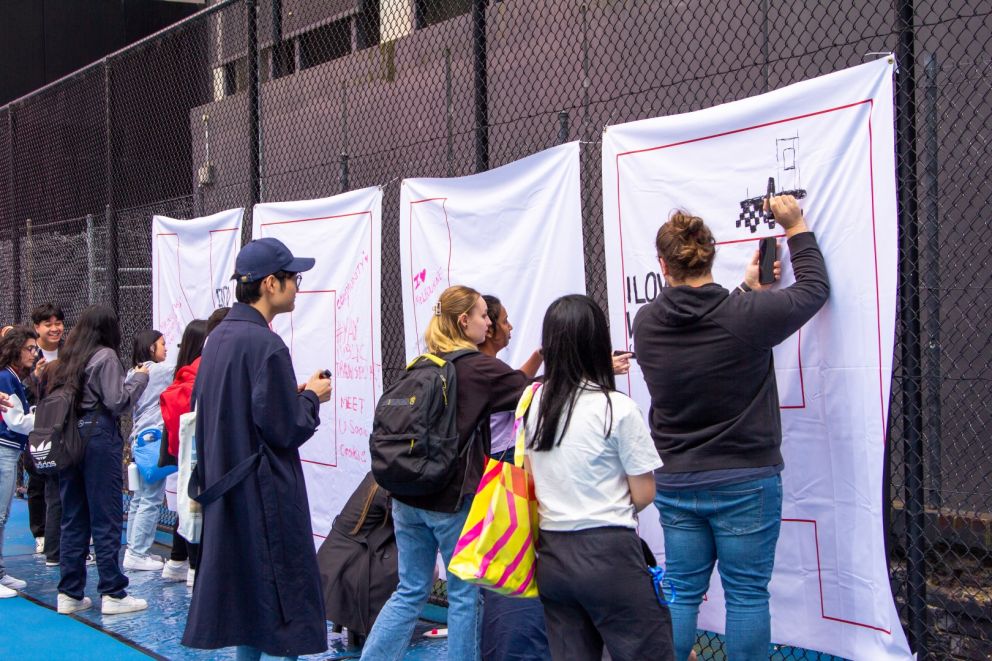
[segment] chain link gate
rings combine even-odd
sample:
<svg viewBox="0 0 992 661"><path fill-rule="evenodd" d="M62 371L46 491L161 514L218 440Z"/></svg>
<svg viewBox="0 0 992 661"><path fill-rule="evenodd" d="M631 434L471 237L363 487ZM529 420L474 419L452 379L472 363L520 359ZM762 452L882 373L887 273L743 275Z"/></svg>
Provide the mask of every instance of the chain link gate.
<svg viewBox="0 0 992 661"><path fill-rule="evenodd" d="M608 124L697 110L849 67L885 52L898 53L897 132L900 203L900 305L888 442L890 576L900 615L920 659L992 659L992 454L991 329L989 292L992 180L988 127L992 122L992 7L988 0L965 0L823 3L803 1L453 0L222 0L183 21L0 109L0 281L8 284L0 301L0 322L24 321L34 305L53 300L65 309L70 328L83 306L107 301L118 309L125 341L151 324L151 216L193 217L252 203L314 198L371 185L383 185L383 371L387 385L403 366L398 233L399 178L458 176L496 167L562 142L580 139L587 292L607 307L602 222L601 133ZM724 658L720 637L704 634L699 640L700 658ZM828 658L815 652L781 648L773 658Z"/></svg>

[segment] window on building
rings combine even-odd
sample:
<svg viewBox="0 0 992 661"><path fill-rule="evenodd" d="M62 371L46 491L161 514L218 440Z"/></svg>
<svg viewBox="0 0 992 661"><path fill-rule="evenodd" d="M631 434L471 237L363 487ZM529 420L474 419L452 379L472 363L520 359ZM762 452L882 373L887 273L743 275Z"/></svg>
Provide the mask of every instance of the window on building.
<svg viewBox="0 0 992 661"><path fill-rule="evenodd" d="M471 10L472 0L415 0L416 20L416 27L420 29L467 13Z"/></svg>
<svg viewBox="0 0 992 661"><path fill-rule="evenodd" d="M273 79L277 79L295 72L295 41L290 40L281 42L274 47L264 48L261 54L260 69L260 79L262 83Z"/></svg>
<svg viewBox="0 0 992 661"><path fill-rule="evenodd" d="M381 27L380 0L363 0L359 5L359 12L355 16L355 23L357 48L362 49L377 45L381 40Z"/></svg>
<svg viewBox="0 0 992 661"><path fill-rule="evenodd" d="M247 57L242 57L224 64L224 84L225 96L231 96L243 90L247 89L248 76Z"/></svg>
<svg viewBox="0 0 992 661"><path fill-rule="evenodd" d="M352 52L353 37L352 32L354 18L350 17L330 23L305 33L299 37L300 59L300 68L304 69L318 65L346 55Z"/></svg>

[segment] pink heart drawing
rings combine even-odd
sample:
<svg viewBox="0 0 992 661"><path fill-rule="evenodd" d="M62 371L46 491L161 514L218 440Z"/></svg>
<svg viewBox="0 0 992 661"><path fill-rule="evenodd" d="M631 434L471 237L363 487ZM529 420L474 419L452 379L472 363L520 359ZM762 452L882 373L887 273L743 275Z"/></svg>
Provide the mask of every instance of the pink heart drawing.
<svg viewBox="0 0 992 661"><path fill-rule="evenodd" d="M419 286L425 282L426 278L426 269L422 269L420 273L416 274L413 279L414 289L418 288Z"/></svg>

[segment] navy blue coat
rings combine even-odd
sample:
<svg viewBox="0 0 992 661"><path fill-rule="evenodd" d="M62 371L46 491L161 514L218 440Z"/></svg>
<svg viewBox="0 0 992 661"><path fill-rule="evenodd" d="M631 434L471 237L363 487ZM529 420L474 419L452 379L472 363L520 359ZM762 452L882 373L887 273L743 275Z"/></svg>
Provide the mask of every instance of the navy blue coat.
<svg viewBox="0 0 992 661"><path fill-rule="evenodd" d="M236 303L224 321L212 332L205 347L194 388L197 415L196 432L199 474L207 491L230 487L219 499L203 504L204 520L200 560L183 642L186 646L209 649L246 644L275 656L293 656L323 652L327 647L325 613L313 539L306 488L298 448L312 436L319 422L319 401L310 390L299 395L289 352L281 338L270 330L261 314L248 305Z"/></svg>

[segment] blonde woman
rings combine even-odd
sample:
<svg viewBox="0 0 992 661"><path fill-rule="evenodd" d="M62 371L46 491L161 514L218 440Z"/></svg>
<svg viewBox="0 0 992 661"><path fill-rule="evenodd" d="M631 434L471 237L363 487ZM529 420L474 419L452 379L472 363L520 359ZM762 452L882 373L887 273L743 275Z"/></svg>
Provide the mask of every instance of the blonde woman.
<svg viewBox="0 0 992 661"><path fill-rule="evenodd" d="M363 650L362 659L380 661L400 660L404 656L417 620L432 588L435 560L439 549L445 562L449 562L480 480L488 448L488 434L477 433L481 425L488 425L490 412L512 410L530 378L522 372L511 368L497 358L475 351L460 357L454 362L457 382L458 465L450 484L434 494L415 497L393 495L393 514L399 561L399 585L378 616ZM463 349L474 350L485 341L490 324L486 302L478 292L466 286L451 286L442 293L425 334L426 345L431 353L441 356ZM479 660L481 613L478 588L448 574L448 658L468 661Z"/></svg>

